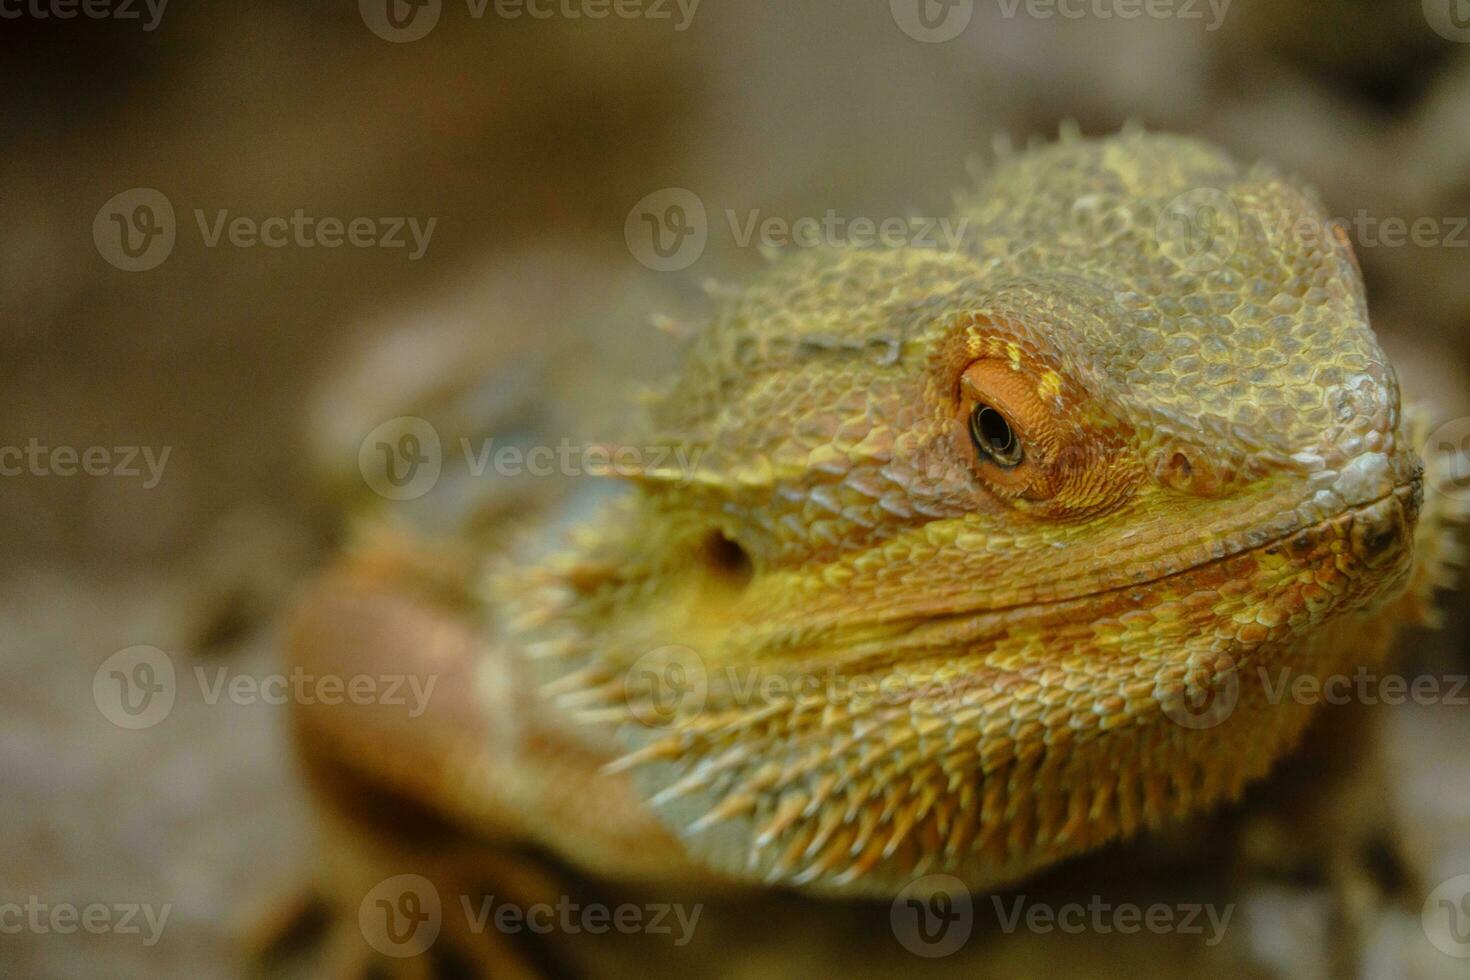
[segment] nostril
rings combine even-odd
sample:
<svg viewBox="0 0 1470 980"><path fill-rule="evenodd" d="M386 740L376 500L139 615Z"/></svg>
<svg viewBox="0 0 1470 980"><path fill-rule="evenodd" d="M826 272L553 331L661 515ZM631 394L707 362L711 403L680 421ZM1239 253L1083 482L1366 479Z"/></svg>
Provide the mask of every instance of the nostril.
<svg viewBox="0 0 1470 980"><path fill-rule="evenodd" d="M713 531L704 538L699 549L700 561L716 576L736 587L744 587L753 576L753 565L749 555L739 543L720 531Z"/></svg>
<svg viewBox="0 0 1470 980"><path fill-rule="evenodd" d="M1365 550L1370 556L1375 556L1381 553L1392 543L1396 536L1396 530L1392 525L1382 524L1366 530L1361 541Z"/></svg>
<svg viewBox="0 0 1470 980"><path fill-rule="evenodd" d="M1156 469L1157 476L1161 483L1179 492L1202 496L1210 496L1218 493L1224 482L1223 476L1218 468L1205 458L1201 451L1191 446L1180 446L1171 451L1166 450L1160 454Z"/></svg>
<svg viewBox="0 0 1470 980"><path fill-rule="evenodd" d="M1397 544L1406 538L1405 513L1396 497L1391 497L1355 516L1350 535L1350 539L1354 552L1371 567L1395 553Z"/></svg>

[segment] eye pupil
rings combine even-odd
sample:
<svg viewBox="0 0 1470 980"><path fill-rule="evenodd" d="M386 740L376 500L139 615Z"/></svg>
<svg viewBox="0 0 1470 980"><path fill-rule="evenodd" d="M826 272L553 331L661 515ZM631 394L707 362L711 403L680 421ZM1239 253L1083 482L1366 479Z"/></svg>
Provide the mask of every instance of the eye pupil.
<svg viewBox="0 0 1470 980"><path fill-rule="evenodd" d="M1013 433L1009 425L1001 414L990 407L982 407L977 419L980 431L988 449L1003 453L1010 449L1014 441Z"/></svg>
<svg viewBox="0 0 1470 980"><path fill-rule="evenodd" d="M1022 454L1021 447L1009 422L999 411L985 404L976 404L970 416L970 433L977 450L1001 466L1009 468L1019 464Z"/></svg>

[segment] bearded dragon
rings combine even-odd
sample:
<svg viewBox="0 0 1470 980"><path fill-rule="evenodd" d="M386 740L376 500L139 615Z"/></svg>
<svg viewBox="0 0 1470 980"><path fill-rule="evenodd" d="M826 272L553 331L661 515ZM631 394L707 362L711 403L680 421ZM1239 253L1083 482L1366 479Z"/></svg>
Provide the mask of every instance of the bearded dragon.
<svg viewBox="0 0 1470 980"><path fill-rule="evenodd" d="M1426 621L1448 557L1442 508L1429 499L1394 372L1373 335L1356 258L1309 189L1265 165L1247 166L1195 139L1128 131L1102 140L1064 139L1003 158L955 205L962 249L822 247L783 257L721 303L626 444L677 449L684 464L619 466L618 489L572 494L522 535L413 531L379 520L297 611L285 646L290 664L318 674L416 673L439 680L428 711L413 719L384 705L296 705L296 742L334 840L327 876L349 921L374 883L398 870L466 879L508 873L495 855L533 850L599 880L700 889L777 885L827 897L892 897L926 872L953 875L974 891L995 890L1066 858L1231 801L1298 742L1314 708L1269 697L1260 669L1320 677L1384 663L1396 626ZM465 858L467 840L489 864Z"/></svg>

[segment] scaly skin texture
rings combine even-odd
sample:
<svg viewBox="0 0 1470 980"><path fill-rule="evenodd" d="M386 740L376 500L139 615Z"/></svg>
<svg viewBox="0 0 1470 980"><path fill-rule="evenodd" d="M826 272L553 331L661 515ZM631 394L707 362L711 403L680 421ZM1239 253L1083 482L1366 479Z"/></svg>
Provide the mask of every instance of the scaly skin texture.
<svg viewBox="0 0 1470 980"><path fill-rule="evenodd" d="M966 252L825 250L784 262L730 303L694 342L684 371L653 405L647 445L680 445L699 461L694 473L651 473L529 592L519 571L505 577L498 600L517 611L550 613L544 630L507 629L506 641L547 652L555 692L630 754L622 764L695 856L725 874L888 895L925 870L946 870L977 888L995 887L1066 855L1234 796L1293 742L1309 717L1306 706L1268 703L1257 668L1325 675L1382 655L1343 643L1343 624L1402 591L1412 568L1411 540L1420 504L1420 464L1400 435L1397 383L1369 328L1360 278L1347 244L1280 233L1324 216L1308 192L1265 168L1243 168L1198 142L1158 136L1053 145L1003 164L961 207L972 244ZM1168 256L1158 220L1171 199L1199 187L1223 190L1240 214L1238 242L1217 268L1196 273ZM977 454L966 424L976 400L1001 411L1025 453L1011 470ZM1228 720L1208 729L1175 722L1186 697L1229 688L1240 698ZM751 570L727 567L737 547Z"/></svg>
<svg viewBox="0 0 1470 980"><path fill-rule="evenodd" d="M504 839L533 841L601 875L659 880L779 882L822 893L892 895L926 870L951 873L976 889L994 889L1062 858L1233 798L1296 742L1313 710L1288 698L1273 703L1261 673L1323 676L1381 662L1397 624L1424 618L1439 563L1437 518L1421 524L1421 467L1402 428L1398 384L1369 327L1361 279L1346 241L1296 232L1326 217L1310 191L1264 166L1244 167L1196 140L1130 133L1098 141L1068 139L1003 160L958 205L962 250L824 248L783 259L721 306L628 445L678 448L693 467L651 466L568 535L563 517L495 559L468 547L459 579L414 567L413 546L367 546L299 619L292 658L313 665L415 662L454 671L434 726L388 730L308 707L297 718L306 752ZM461 653L438 660L415 651L430 629L384 619L449 617L439 600L408 604L401 581L452 578L473 614L457 615ZM976 448L969 424L978 403L999 412L1021 452L1013 467ZM1204 187L1216 236L1202 259L1166 209Z"/></svg>

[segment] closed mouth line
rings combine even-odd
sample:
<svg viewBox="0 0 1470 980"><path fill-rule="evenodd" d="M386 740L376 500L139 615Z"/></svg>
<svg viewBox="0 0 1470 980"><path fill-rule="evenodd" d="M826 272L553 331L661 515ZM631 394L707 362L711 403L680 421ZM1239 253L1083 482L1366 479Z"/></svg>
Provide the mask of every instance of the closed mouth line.
<svg viewBox="0 0 1470 980"><path fill-rule="evenodd" d="M1186 567L1134 582L1065 598L1001 606L975 611L985 613L1001 613L1063 605L1135 589L1143 589L1174 578L1203 570L1215 565L1249 554L1278 548L1300 535L1317 532L1344 518L1362 514L1414 488L1420 481L1415 480L1408 483L1397 484L1389 491L1370 501L1348 507L1308 525L1296 528L1259 544L1246 546Z"/></svg>
<svg viewBox="0 0 1470 980"><path fill-rule="evenodd" d="M870 627L891 626L896 631L887 635L890 643L895 636L909 635L931 625L951 623L959 620L988 618L1010 614L1061 608L1134 590L1145 590L1172 579L1199 572L1212 566L1250 554L1278 548L1300 535L1322 531L1335 522L1367 511L1412 490L1420 481L1416 480L1395 485L1390 491L1364 503L1347 507L1327 517L1284 533L1264 542L1239 548L1194 564L1133 582L1060 598L1020 602L994 606L966 608L928 616L917 616L911 620L885 623L872 621L855 625Z"/></svg>

